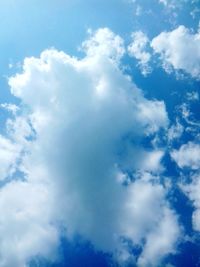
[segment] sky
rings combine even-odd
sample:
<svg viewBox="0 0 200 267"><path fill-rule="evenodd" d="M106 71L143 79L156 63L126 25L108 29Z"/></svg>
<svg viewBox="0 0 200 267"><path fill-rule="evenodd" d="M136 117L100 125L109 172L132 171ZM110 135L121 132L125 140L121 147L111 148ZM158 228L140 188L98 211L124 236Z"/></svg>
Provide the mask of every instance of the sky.
<svg viewBox="0 0 200 267"><path fill-rule="evenodd" d="M200 0L36 0L7 0L0 3L0 185L0 267L196 267L200 265Z"/></svg>

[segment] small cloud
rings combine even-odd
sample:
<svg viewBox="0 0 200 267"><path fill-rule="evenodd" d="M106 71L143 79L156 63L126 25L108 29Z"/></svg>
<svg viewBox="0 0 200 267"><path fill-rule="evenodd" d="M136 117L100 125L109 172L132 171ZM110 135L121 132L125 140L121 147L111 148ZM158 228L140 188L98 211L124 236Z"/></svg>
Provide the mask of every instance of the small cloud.
<svg viewBox="0 0 200 267"><path fill-rule="evenodd" d="M149 63L151 59L151 54L147 51L149 43L149 40L147 36L141 31L135 31L137 32L133 32L131 36L132 37L132 41L130 45L128 47L128 51L130 56L136 58L134 59L138 60L138 65L141 70L141 71L144 76L148 75L151 71L151 67L150 67Z"/></svg>
<svg viewBox="0 0 200 267"><path fill-rule="evenodd" d="M187 96L186 94L188 100L191 101L198 101L199 99L199 93L197 91L193 91L191 92L187 92Z"/></svg>
<svg viewBox="0 0 200 267"><path fill-rule="evenodd" d="M164 69L166 69L165 65L166 66L173 67L174 70L180 70L190 75L198 80L200 79L200 33L198 32L193 34L189 29L182 25L170 32L165 32L167 31L161 33L152 40L151 45L155 52L160 55L160 58L163 64Z"/></svg>
<svg viewBox="0 0 200 267"><path fill-rule="evenodd" d="M169 142L173 142L175 140L179 139L183 133L184 132L184 128L178 120L176 120L176 123L169 128L167 135Z"/></svg>
<svg viewBox="0 0 200 267"><path fill-rule="evenodd" d="M1 105L0 103L0 107L7 110L13 114L15 115L19 109L19 107L17 105L9 103L2 103Z"/></svg>
<svg viewBox="0 0 200 267"><path fill-rule="evenodd" d="M188 143L181 146L178 150L174 150L171 152L171 156L173 160L177 163L180 168L184 168L186 167L192 170L196 170L200 169L200 144L195 143L191 142L188 142Z"/></svg>

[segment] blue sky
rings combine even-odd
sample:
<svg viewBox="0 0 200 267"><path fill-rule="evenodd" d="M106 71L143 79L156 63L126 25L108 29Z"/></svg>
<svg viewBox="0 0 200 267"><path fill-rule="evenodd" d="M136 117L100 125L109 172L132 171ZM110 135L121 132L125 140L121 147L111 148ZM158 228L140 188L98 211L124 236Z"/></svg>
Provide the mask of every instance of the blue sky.
<svg viewBox="0 0 200 267"><path fill-rule="evenodd" d="M199 0L85 0L57 0L43 1L7 0L0 3L0 63L0 109L1 113L0 128L0 214L0 267L107 267L111 266L156 267L200 267L200 110L199 106L200 96L200 4Z"/></svg>

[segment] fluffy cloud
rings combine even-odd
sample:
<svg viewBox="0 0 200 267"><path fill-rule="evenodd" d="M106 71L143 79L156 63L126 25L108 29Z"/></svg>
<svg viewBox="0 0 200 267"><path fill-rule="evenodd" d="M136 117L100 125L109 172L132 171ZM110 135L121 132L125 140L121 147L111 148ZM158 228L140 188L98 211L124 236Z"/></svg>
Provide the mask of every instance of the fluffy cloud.
<svg viewBox="0 0 200 267"><path fill-rule="evenodd" d="M149 65L149 61L151 60L151 55L150 53L146 51L149 43L149 39L148 38L144 33L140 31L135 31L137 32L133 32L131 36L132 36L132 42L128 47L128 49L129 55L137 59L138 60L138 64L141 70L143 75L147 75L150 71L151 73L151 69Z"/></svg>
<svg viewBox="0 0 200 267"><path fill-rule="evenodd" d="M199 99L199 93L196 91L191 91L193 92L188 92L187 95L187 99L190 101L198 101Z"/></svg>
<svg viewBox="0 0 200 267"><path fill-rule="evenodd" d="M124 43L123 39L118 35L116 35L111 31L107 28L100 28L95 34L91 35L89 39L84 42L83 41L82 47L85 52L86 52L87 56L93 57L93 56L97 57L97 55L101 57L108 56L109 56L109 58L114 60L118 60L123 56L125 52ZM91 34L93 33L89 31Z"/></svg>
<svg viewBox="0 0 200 267"><path fill-rule="evenodd" d="M140 157L140 159L138 163L137 164L137 169L144 171L150 172L155 174L163 171L163 167L161 161L164 155L164 151L155 149L155 150L149 152L145 151L142 152L140 156L139 153L138 151L138 158Z"/></svg>
<svg viewBox="0 0 200 267"><path fill-rule="evenodd" d="M151 45L156 53L160 54L163 65L166 70L170 67L172 67L176 70L181 70L195 78L200 79L200 32L193 33L186 27L182 25L170 32L162 32L152 40Z"/></svg>
<svg viewBox="0 0 200 267"><path fill-rule="evenodd" d="M197 143L192 142L188 142L188 143L181 146L179 150L174 150L171 154L172 157L176 162L180 168L188 167L191 170L195 171L193 175L189 178L193 181L192 182L188 184L181 184L180 186L184 193L186 194L193 204L194 210L192 217L193 226L193 230L200 231L200 190L199 192L200 184L200 178L199 174L200 164L200 145Z"/></svg>
<svg viewBox="0 0 200 267"><path fill-rule="evenodd" d="M199 174L193 176L193 180L191 184L187 185L183 185L181 186L183 190L192 202L195 210L192 217L193 224L193 228L197 231L200 231L200 190L199 192L200 184L200 178Z"/></svg>
<svg viewBox="0 0 200 267"><path fill-rule="evenodd" d="M194 170L196 170L200 168L200 145L192 142L189 142L189 143L182 145L179 150L174 150L171 152L171 156L176 162L180 168L184 168L185 167L190 168Z"/></svg>
<svg viewBox="0 0 200 267"><path fill-rule="evenodd" d="M20 151L20 146L19 146L15 144L7 138L6 138L1 135L0 136L0 152L1 150L0 157L0 180L3 180L7 178L12 175L13 172L15 171L17 158L19 157Z"/></svg>
<svg viewBox="0 0 200 267"><path fill-rule="evenodd" d="M173 212L171 210L167 209L163 209L162 214L162 218L156 229L152 232L148 234L146 243L141 256L140 257L138 263L138 265L142 267L145 266L158 266L160 261L163 254L170 253L172 254L176 252L175 251L173 244L177 241L177 237L178 237L180 233L180 229L177 226L177 219Z"/></svg>
<svg viewBox="0 0 200 267"><path fill-rule="evenodd" d="M50 260L54 260L56 248L55 246L58 245L59 237L57 230L51 224L50 217L51 207L50 209L49 195L47 186L43 186L25 181L12 181L0 190L0 210L1 214L0 223L0 233L1 237L0 244L0 264L2 267L25 266L25 263L34 256L41 254Z"/></svg>
<svg viewBox="0 0 200 267"><path fill-rule="evenodd" d="M174 253L174 246L180 234L180 230L177 223L177 218L174 213L170 209L164 197L165 193L164 189L161 185L155 184L154 185L146 181L146 179L141 179L143 180L137 181L131 185L129 189L132 193L130 198L125 206L125 210L127 213L127 217L125 221L125 234L134 241L139 243L145 235L145 243L141 254L138 260L138 266L158 266L162 257L168 253Z"/></svg>
<svg viewBox="0 0 200 267"><path fill-rule="evenodd" d="M24 266L31 257L40 254L48 258L58 243L58 231L57 222L66 228L66 236L78 233L93 243L96 248L113 253L120 259L120 255L127 255L126 260L132 257L126 244L122 241L122 237L131 240L133 244L141 247L142 252L137 261L138 266L155 266L169 253L174 251L179 234L178 220L166 199L166 190L159 182L159 178L152 175L143 175L142 172L160 172L163 150L154 149L146 151L141 142L144 137L153 138L158 131L168 125L168 120L164 102L146 99L130 78L123 73L119 66L119 61L124 52L123 40L108 29L100 29L91 36L83 45L86 55L83 59L78 59L53 49L44 51L39 58L26 58L23 65L23 72L9 79L12 94L21 100L21 110L16 117L8 122L9 137L23 147L24 152L19 164L18 169L24 173L25 181L12 182L1 188L0 207L0 212L5 215L1 218L1 230L0 260L2 267L13 266L14 261L16 267ZM128 176L139 168L141 174L134 181ZM135 155L142 155L142 161ZM132 157L128 165L126 159Z"/></svg>
<svg viewBox="0 0 200 267"><path fill-rule="evenodd" d="M184 127L180 124L179 120L177 119L175 124L174 124L169 128L167 136L169 141L170 142L171 142L179 138L180 138L184 131Z"/></svg>
<svg viewBox="0 0 200 267"><path fill-rule="evenodd" d="M159 3L163 4L164 6L170 9L174 9L179 5L177 4L181 4L179 3L175 0L159 0Z"/></svg>

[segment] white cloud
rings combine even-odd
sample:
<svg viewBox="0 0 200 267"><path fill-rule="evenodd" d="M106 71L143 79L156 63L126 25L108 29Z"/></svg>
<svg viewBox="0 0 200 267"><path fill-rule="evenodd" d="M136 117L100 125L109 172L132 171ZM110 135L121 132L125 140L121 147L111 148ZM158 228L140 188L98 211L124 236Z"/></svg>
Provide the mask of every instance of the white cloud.
<svg viewBox="0 0 200 267"><path fill-rule="evenodd" d="M17 181L19 182L12 182L4 186L0 191L0 211L1 215L0 220L0 233L1 237L0 242L0 266L5 267L20 266L25 266L25 262L33 257L41 254L53 260L56 255L55 250L56 252L55 246L58 245L58 233L50 222L50 205L47 187L36 184Z"/></svg>
<svg viewBox="0 0 200 267"><path fill-rule="evenodd" d="M68 236L78 233L93 243L97 249L126 254L130 257L129 252L121 241L122 236L131 239L133 243L145 248L139 260L143 266L154 265L174 249L179 234L177 230L171 238L171 230L164 225L173 225L174 229L178 229L178 222L176 216L171 210L165 196L166 190L159 182L158 178L145 179L139 177L135 182L131 182L128 186L122 186L120 177L127 177L124 158L132 151L133 161L129 166L132 173L138 165L142 171L158 172L161 167L160 162L163 154L162 150L145 151L143 147L139 146L141 139L145 136L153 136L160 128L164 128L169 124L164 102L146 99L130 78L119 69L119 60L124 53L123 40L107 29L100 29L87 41L82 43L87 55L82 59L73 58L63 52L59 52L53 49L44 51L39 58L25 58L22 73L10 78L11 92L23 102L21 114L8 123L10 137L24 147L25 154L19 169L26 174L26 182L19 182L11 183L2 188L0 203L1 214L6 214L1 220L2 230L0 252L3 267L13 266L11 261L15 261L15 267L22 267L30 257L39 253L47 258L58 242L57 230L55 226L57 221L66 227ZM140 167L137 152L144 155L143 163ZM19 248L18 250L10 249L11 244ZM151 241L156 249L149 249ZM31 136L30 131L34 137L27 140L27 136ZM10 230L14 224L17 227ZM161 244L161 250L156 251Z"/></svg>
<svg viewBox="0 0 200 267"><path fill-rule="evenodd" d="M146 171L154 173L157 173L162 172L164 167L162 166L161 161L164 155L164 151L155 149L154 151L142 153L142 158L139 163L139 165L140 169Z"/></svg>
<svg viewBox="0 0 200 267"><path fill-rule="evenodd" d="M15 171L16 165L15 163L20 154L20 146L11 142L10 140L0 135L0 152L1 150L0 157L0 180L3 180L10 176Z"/></svg>
<svg viewBox="0 0 200 267"><path fill-rule="evenodd" d="M143 11L142 7L139 5L136 6L135 15L137 16L141 16L141 15Z"/></svg>
<svg viewBox="0 0 200 267"><path fill-rule="evenodd" d="M199 191L200 185L200 178L199 174L198 174L194 176L193 179L192 183L188 185L181 185L181 187L186 194L193 203L194 209L195 209L193 213L192 219L193 223L193 226L194 230L199 231L200 231L200 189Z"/></svg>
<svg viewBox="0 0 200 267"><path fill-rule="evenodd" d="M145 174L140 180L137 180L128 187L127 190L128 197L123 208L123 214L121 222L121 226L123 235L124 236L133 241L134 245L142 247L142 252L137 261L137 266L158 266L163 257L171 253L175 253L175 245L180 236L180 229L178 223L177 217L173 211L169 207L165 197L166 190L160 185L156 183L153 176L146 178ZM128 263L130 255L126 255ZM154 183L149 182L153 178Z"/></svg>
<svg viewBox="0 0 200 267"><path fill-rule="evenodd" d="M149 63L151 59L151 55L148 51L147 53L147 49L149 42L149 40L147 36L141 31L135 31L137 32L133 32L131 36L132 38L132 42L128 47L128 51L130 56L134 57L138 60L138 64L141 70L143 75L146 75L151 72L151 68L149 65Z"/></svg>
<svg viewBox="0 0 200 267"><path fill-rule="evenodd" d="M193 19L198 18L200 12L200 8L196 7L195 7L191 10L190 15L191 15Z"/></svg>
<svg viewBox="0 0 200 267"><path fill-rule="evenodd" d="M187 95L187 99L190 101L198 101L199 99L199 93L196 91L191 91L193 92L188 92Z"/></svg>
<svg viewBox="0 0 200 267"><path fill-rule="evenodd" d="M166 252L171 254L175 253L174 247L173 244L178 241L177 240L178 237L180 233L180 229L177 226L177 219L174 215L172 211L168 209L165 209L161 212L163 212L162 218L156 229L147 236L147 243L146 243L142 254L139 260L138 265L142 267L145 266L150 266L154 267L159 265L159 263L161 255L166 254Z"/></svg>
<svg viewBox="0 0 200 267"><path fill-rule="evenodd" d="M171 156L176 162L180 168L182 168L187 167L191 169L196 170L200 168L200 145L192 142L188 142L188 143L181 146L179 150L174 150L171 152Z"/></svg>
<svg viewBox="0 0 200 267"><path fill-rule="evenodd" d="M114 60L118 60L123 56L125 52L124 43L123 39L120 36L116 35L111 31L107 28L102 28L97 31L93 33L94 32L89 32L92 34L89 39L84 42L83 41L82 47L83 49L86 53L88 57L93 57L93 56L97 57L97 54L100 58L105 56L110 58Z"/></svg>
<svg viewBox="0 0 200 267"><path fill-rule="evenodd" d="M195 78L200 79L200 32L193 33L186 27L182 25L170 32L162 32L152 40L151 45L156 53L160 54L163 65L166 70L170 66L177 70L181 70Z"/></svg>
<svg viewBox="0 0 200 267"><path fill-rule="evenodd" d="M11 112L11 113L16 114L16 113L18 110L19 109L18 106L14 105L16 104L2 103L4 104L0 104L0 107Z"/></svg>
<svg viewBox="0 0 200 267"><path fill-rule="evenodd" d="M177 139L180 138L183 133L184 129L184 128L177 119L176 122L176 123L171 126L168 131L167 137L168 137L169 142L173 142L172 141Z"/></svg>
<svg viewBox="0 0 200 267"><path fill-rule="evenodd" d="M176 9L178 5L178 2L175 0L159 0L159 3L163 4L164 6L170 9Z"/></svg>

